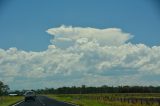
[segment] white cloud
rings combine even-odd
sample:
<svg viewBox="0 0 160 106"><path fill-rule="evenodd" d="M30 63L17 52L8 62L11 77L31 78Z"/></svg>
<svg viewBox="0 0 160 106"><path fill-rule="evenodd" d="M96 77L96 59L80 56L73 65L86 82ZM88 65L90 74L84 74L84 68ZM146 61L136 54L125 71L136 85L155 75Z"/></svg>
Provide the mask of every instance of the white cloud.
<svg viewBox="0 0 160 106"><path fill-rule="evenodd" d="M133 37L133 36L128 33L125 33L121 31L123 30L116 28L99 29L87 27L85 28L79 27L75 27L69 26L69 27L62 25L61 27L48 29L47 32L52 35L53 35L55 39L54 38L52 42L56 42L60 40L75 41L78 39L82 38L86 38L90 40L95 40L99 42L101 46L102 45L119 45L123 44Z"/></svg>
<svg viewBox="0 0 160 106"><path fill-rule="evenodd" d="M13 89L20 88L28 88L51 87L66 86L86 84L89 85L95 85L95 86L107 84L112 85L126 85L124 84L133 85L148 85L152 84L155 85L159 84L160 78L155 78L160 75L160 46L149 47L143 44L134 44L127 42L132 36L129 34L123 32L119 29L114 28L104 29L87 28L75 27L70 27L60 26L62 27L49 29L48 32L56 36L54 40L62 42L68 42L72 41L72 44L64 49L53 44L49 45L47 50L40 52L29 52L21 50L17 50L16 48L9 48L8 50L0 49L0 79L10 84Z"/></svg>

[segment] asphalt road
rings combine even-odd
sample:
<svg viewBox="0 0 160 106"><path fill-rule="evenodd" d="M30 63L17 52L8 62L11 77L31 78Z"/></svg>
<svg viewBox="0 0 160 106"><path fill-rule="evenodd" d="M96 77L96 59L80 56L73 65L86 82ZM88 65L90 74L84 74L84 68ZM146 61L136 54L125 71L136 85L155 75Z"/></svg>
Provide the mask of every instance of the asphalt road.
<svg viewBox="0 0 160 106"><path fill-rule="evenodd" d="M55 100L47 97L45 96L37 96L35 101L29 100L31 101L24 102L26 101L23 101L12 106L76 106L71 104L70 104L58 101Z"/></svg>

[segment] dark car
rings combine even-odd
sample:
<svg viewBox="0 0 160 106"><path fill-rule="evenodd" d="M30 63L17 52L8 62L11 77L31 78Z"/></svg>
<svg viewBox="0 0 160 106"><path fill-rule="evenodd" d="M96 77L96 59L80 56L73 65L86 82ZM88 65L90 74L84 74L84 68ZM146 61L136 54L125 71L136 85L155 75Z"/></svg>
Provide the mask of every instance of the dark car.
<svg viewBox="0 0 160 106"><path fill-rule="evenodd" d="M29 100L31 100L35 101L36 97L36 93L33 91L28 91L24 94L25 98L25 102Z"/></svg>

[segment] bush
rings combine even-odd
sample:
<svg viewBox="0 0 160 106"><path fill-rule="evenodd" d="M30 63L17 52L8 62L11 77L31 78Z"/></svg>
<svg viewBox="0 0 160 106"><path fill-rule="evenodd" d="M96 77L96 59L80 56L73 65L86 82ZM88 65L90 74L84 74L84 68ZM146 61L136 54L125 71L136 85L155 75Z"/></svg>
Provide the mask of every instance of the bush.
<svg viewBox="0 0 160 106"><path fill-rule="evenodd" d="M5 95L7 95L9 90L9 86L4 84L1 80L0 82L0 96Z"/></svg>

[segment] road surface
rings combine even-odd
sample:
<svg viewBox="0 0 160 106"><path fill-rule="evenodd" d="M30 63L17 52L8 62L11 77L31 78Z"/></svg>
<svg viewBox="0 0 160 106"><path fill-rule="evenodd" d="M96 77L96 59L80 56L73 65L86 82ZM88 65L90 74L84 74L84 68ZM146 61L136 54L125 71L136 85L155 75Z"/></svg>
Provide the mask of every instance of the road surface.
<svg viewBox="0 0 160 106"><path fill-rule="evenodd" d="M37 96L35 101L26 101L28 102L22 101L14 105L11 106L77 106L75 105L66 103L54 100L54 99L49 98L45 96Z"/></svg>

